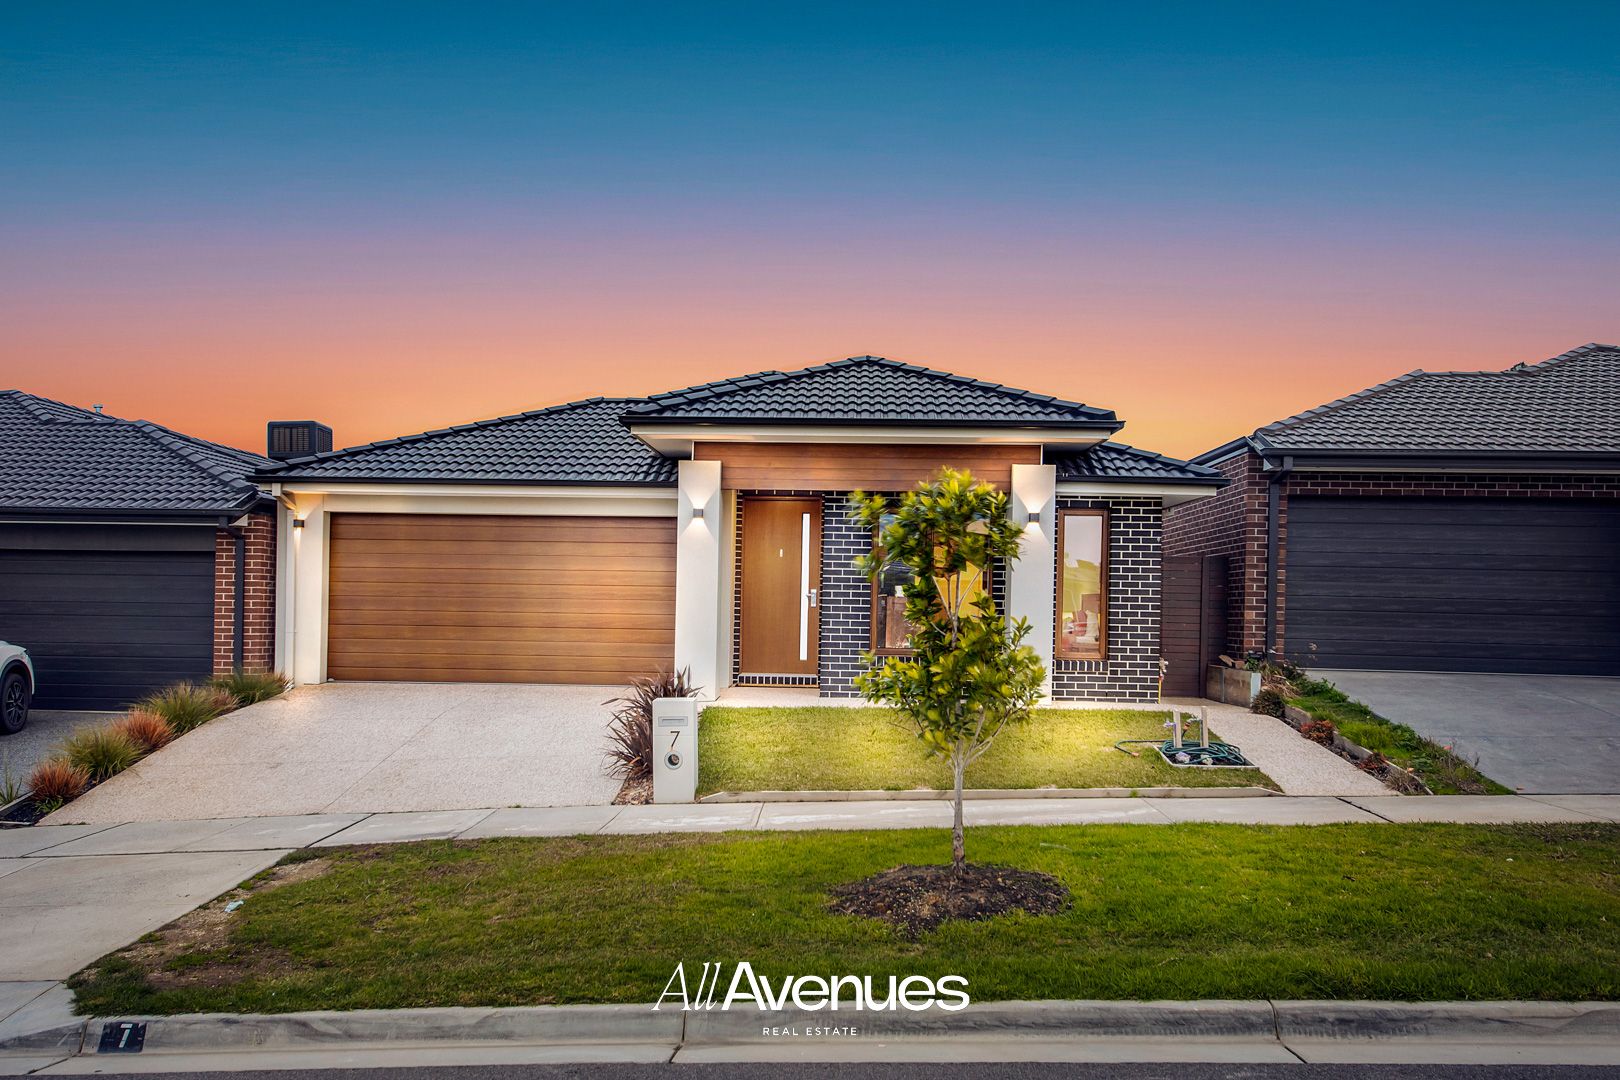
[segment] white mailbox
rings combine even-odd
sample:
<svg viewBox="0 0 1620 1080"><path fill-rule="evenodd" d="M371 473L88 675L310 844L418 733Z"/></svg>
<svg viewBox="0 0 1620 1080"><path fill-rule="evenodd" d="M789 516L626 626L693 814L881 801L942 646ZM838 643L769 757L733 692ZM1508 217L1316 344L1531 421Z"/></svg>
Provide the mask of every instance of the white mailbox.
<svg viewBox="0 0 1620 1080"><path fill-rule="evenodd" d="M653 802L658 803L692 803L695 798L697 774L697 734L698 700L687 698L655 698L652 707L653 768Z"/></svg>

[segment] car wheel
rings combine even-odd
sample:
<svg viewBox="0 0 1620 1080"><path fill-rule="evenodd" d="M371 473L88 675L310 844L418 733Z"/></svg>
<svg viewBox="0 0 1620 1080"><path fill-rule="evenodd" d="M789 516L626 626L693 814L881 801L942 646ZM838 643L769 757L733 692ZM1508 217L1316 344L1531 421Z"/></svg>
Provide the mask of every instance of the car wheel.
<svg viewBox="0 0 1620 1080"><path fill-rule="evenodd" d="M31 695L26 677L21 671L11 670L0 681L0 734L16 734L26 726Z"/></svg>

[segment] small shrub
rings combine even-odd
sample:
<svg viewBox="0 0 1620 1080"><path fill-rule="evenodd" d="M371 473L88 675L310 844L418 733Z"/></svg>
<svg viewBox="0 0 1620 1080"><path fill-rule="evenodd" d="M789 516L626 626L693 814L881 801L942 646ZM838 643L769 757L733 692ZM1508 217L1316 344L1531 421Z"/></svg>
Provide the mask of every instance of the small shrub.
<svg viewBox="0 0 1620 1080"><path fill-rule="evenodd" d="M225 691L231 695L239 707L260 702L278 696L290 687L290 681L279 672L249 672L237 670L229 674L216 675L210 681L211 686Z"/></svg>
<svg viewBox="0 0 1620 1080"><path fill-rule="evenodd" d="M142 755L140 748L128 737L109 726L83 729L65 737L60 746L61 754L72 765L87 775L92 782L100 782L125 770L137 762Z"/></svg>
<svg viewBox="0 0 1620 1080"><path fill-rule="evenodd" d="M1356 767L1361 771L1380 776L1390 763L1380 752L1373 751L1356 763Z"/></svg>
<svg viewBox="0 0 1620 1080"><path fill-rule="evenodd" d="M56 758L38 764L27 777L26 785L37 808L47 813L59 808L84 792L90 785L90 777L81 769L64 759Z"/></svg>
<svg viewBox="0 0 1620 1080"><path fill-rule="evenodd" d="M163 717L155 713L136 708L114 723L111 729L130 740L144 755L161 748L175 737L175 732Z"/></svg>
<svg viewBox="0 0 1620 1080"><path fill-rule="evenodd" d="M5 755L0 755L0 805L6 805L16 800L26 793L26 788L17 778L13 772L10 758Z"/></svg>
<svg viewBox="0 0 1620 1080"><path fill-rule="evenodd" d="M1335 740L1336 728L1332 721L1324 719L1312 719L1304 722L1299 729L1300 734L1312 741L1322 745L1331 747Z"/></svg>
<svg viewBox="0 0 1620 1080"><path fill-rule="evenodd" d="M652 715L653 702L658 698L691 696L699 689L691 685L689 668L674 672L660 671L651 676L639 677L631 681L628 693L603 703L615 707L608 726L607 772L611 776L624 781L643 780L651 777L653 756Z"/></svg>
<svg viewBox="0 0 1620 1080"><path fill-rule="evenodd" d="M1251 704L1251 711L1258 714L1267 715L1282 719L1285 714L1285 702L1283 696L1278 690L1271 688L1265 688L1256 693Z"/></svg>
<svg viewBox="0 0 1620 1080"><path fill-rule="evenodd" d="M218 687L181 682L151 695L137 703L135 708L156 714L165 720L176 735L183 734L234 708L237 701L230 693Z"/></svg>

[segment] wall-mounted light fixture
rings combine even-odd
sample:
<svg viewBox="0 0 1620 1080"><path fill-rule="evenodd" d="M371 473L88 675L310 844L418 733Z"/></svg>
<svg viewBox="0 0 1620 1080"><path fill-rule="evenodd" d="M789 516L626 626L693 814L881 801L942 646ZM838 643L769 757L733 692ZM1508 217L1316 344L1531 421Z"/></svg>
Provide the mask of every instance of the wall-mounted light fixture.
<svg viewBox="0 0 1620 1080"><path fill-rule="evenodd" d="M1041 526L1043 514L1039 511L1029 513L1026 523L1037 527Z"/></svg>
<svg viewBox="0 0 1620 1080"><path fill-rule="evenodd" d="M305 520L302 518L294 518L292 522L292 527L296 529L301 529L305 527Z"/></svg>
<svg viewBox="0 0 1620 1080"><path fill-rule="evenodd" d="M692 519L704 519L706 512L706 507L702 506L695 506L692 510Z"/></svg>

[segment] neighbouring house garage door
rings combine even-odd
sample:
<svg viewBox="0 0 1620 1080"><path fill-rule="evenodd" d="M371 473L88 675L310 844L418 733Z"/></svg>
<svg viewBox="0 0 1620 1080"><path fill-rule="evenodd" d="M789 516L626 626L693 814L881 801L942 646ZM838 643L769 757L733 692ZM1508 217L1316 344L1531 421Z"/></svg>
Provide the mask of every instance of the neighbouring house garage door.
<svg viewBox="0 0 1620 1080"><path fill-rule="evenodd" d="M540 517L339 514L333 517L329 560L328 675L332 679L584 683L617 683L673 663L675 528L674 518Z"/></svg>
<svg viewBox="0 0 1620 1080"><path fill-rule="evenodd" d="M211 527L170 527L150 525L83 526L0 524L0 639L28 648L36 669L36 709L117 709L169 682L207 677L212 670L215 530Z"/></svg>
<svg viewBox="0 0 1620 1080"><path fill-rule="evenodd" d="M1289 656L1317 666L1405 670L1620 675L1620 504L1533 500L1296 498L1289 499L1287 518L1285 642Z"/></svg>

